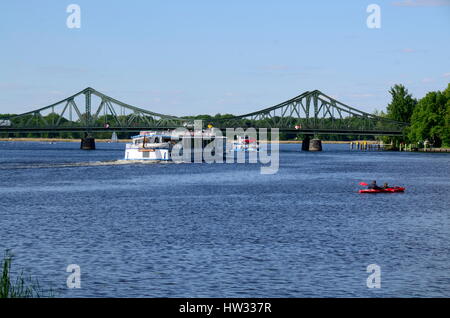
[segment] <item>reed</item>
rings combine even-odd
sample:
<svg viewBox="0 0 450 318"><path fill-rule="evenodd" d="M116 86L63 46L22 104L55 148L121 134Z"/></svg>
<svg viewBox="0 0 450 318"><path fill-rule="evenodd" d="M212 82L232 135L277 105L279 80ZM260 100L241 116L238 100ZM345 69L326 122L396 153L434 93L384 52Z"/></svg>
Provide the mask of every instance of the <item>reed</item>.
<svg viewBox="0 0 450 318"><path fill-rule="evenodd" d="M34 280L30 277L25 277L22 271L15 279L12 278L11 273L11 268L13 259L13 255L8 249L4 255L2 265L2 272L0 278L0 298L30 298L53 297L53 293L51 290L47 291L42 290L37 280Z"/></svg>

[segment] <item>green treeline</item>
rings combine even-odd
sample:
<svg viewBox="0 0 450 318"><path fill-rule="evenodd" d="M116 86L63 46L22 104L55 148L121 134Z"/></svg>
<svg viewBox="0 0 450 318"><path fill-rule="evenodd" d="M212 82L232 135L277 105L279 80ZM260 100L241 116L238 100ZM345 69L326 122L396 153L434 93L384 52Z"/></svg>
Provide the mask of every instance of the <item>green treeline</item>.
<svg viewBox="0 0 450 318"><path fill-rule="evenodd" d="M390 89L390 93L392 97L392 101L387 108L387 113L382 115L397 121L409 122L410 126L405 129L403 137L390 138L390 141L421 145L426 141L435 147L450 146L450 83L447 87L444 91L435 91L427 93L426 96L418 100L414 98L403 85L396 85Z"/></svg>

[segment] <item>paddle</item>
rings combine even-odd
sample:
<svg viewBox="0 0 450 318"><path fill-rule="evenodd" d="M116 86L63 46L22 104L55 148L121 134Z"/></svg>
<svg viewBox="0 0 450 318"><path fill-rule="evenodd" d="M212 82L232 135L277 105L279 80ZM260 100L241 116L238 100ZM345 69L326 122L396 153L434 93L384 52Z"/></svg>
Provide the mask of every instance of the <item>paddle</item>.
<svg viewBox="0 0 450 318"><path fill-rule="evenodd" d="M364 186L368 186L368 184L364 182L360 182L359 185Z"/></svg>

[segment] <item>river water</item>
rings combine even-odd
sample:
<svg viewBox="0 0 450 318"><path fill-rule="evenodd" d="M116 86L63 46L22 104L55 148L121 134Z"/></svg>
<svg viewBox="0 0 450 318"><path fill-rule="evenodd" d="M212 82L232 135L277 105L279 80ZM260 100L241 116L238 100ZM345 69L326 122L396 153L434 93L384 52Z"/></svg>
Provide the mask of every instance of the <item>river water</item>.
<svg viewBox="0 0 450 318"><path fill-rule="evenodd" d="M97 143L97 151L80 151L78 143L54 143L0 142L0 250L11 249L15 256L13 267L37 279L42 287L51 287L57 297L329 297L450 296L450 156L446 154L371 152L350 152L347 145L325 145L322 153L299 152L300 145L280 145L280 170L274 175L260 175L260 164L159 164L99 165L98 162L123 159L124 144ZM406 193L382 194L358 194L359 182L374 180L407 187ZM381 267L381 289L369 289L366 284L368 264L375 264ZM81 269L81 289L67 289L68 264L78 264Z"/></svg>

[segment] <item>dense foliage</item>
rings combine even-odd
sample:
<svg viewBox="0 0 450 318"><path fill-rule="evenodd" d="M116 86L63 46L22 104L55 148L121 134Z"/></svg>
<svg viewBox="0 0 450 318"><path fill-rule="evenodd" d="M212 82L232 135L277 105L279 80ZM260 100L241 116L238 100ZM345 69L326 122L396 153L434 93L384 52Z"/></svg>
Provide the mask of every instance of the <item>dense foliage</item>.
<svg viewBox="0 0 450 318"><path fill-rule="evenodd" d="M383 115L389 118L400 121L409 122L410 126L405 129L404 137L384 138L395 143L400 143L398 142L420 145L420 146L427 142L435 147L450 146L450 83L445 91L430 92L424 97L418 101L411 96L403 85L395 85L390 91L392 97L392 101L387 108L387 114Z"/></svg>
<svg viewBox="0 0 450 318"><path fill-rule="evenodd" d="M392 101L387 107L387 117L394 120L402 122L410 122L414 109L418 101L412 97L412 96L404 86L400 84L401 85L395 85L389 91L392 97Z"/></svg>
<svg viewBox="0 0 450 318"><path fill-rule="evenodd" d="M412 114L411 119L411 125L408 131L408 138L410 142L420 142L427 140L436 147L439 147L443 145L450 146L450 83L445 91L430 92L423 98L419 101Z"/></svg>

